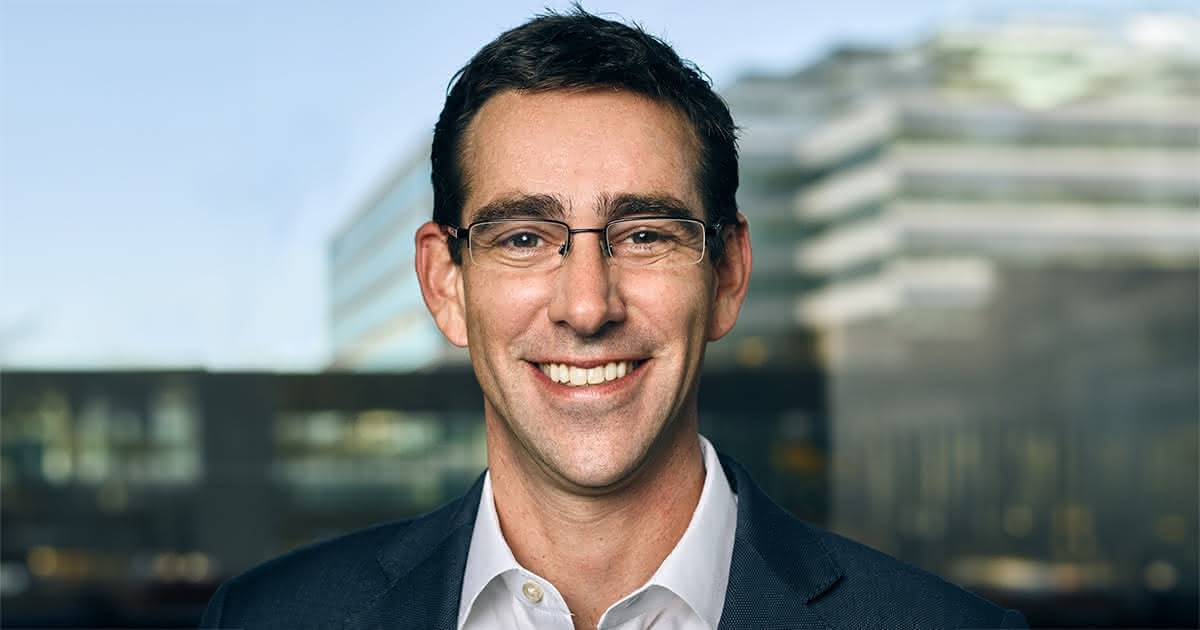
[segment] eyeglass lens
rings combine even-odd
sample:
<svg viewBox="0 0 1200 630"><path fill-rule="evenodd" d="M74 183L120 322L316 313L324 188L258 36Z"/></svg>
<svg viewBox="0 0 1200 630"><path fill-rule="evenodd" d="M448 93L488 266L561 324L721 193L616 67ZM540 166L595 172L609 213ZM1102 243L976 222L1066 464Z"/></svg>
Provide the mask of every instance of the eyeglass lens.
<svg viewBox="0 0 1200 630"><path fill-rule="evenodd" d="M610 256L616 265L628 267L670 267L692 265L702 260L705 246L705 228L702 222L690 219L652 217L621 219L609 223L604 230ZM507 220L477 223L471 226L469 232L469 247L473 263L486 267L542 269L557 267L569 252L568 244L573 237L565 223L539 220Z"/></svg>

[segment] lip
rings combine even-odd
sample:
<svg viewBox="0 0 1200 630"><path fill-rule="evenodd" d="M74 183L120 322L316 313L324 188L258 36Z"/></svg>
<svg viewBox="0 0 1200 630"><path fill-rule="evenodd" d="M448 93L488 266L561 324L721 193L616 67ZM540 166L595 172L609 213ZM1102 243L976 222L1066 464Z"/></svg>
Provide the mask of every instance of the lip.
<svg viewBox="0 0 1200 630"><path fill-rule="evenodd" d="M559 359L540 361L527 361L528 366L539 382L557 393L574 397L588 397L610 394L634 385L640 378L650 360L646 358L633 359L629 358L615 358L611 359L593 359L587 360L571 359L567 360ZM569 384L554 381L542 370L542 366L550 363L564 364L585 369L598 367L622 361L630 363L631 367L625 376L609 381L583 386L573 386Z"/></svg>

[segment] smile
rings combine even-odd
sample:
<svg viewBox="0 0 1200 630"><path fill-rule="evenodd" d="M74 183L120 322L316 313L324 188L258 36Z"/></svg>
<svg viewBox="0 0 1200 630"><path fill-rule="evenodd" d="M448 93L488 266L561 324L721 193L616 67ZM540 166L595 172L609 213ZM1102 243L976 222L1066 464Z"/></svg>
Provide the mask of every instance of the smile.
<svg viewBox="0 0 1200 630"><path fill-rule="evenodd" d="M538 364L541 371L549 377L551 381L576 387L600 384L620 379L637 368L643 362L639 361L616 361L588 368L558 363L544 363Z"/></svg>

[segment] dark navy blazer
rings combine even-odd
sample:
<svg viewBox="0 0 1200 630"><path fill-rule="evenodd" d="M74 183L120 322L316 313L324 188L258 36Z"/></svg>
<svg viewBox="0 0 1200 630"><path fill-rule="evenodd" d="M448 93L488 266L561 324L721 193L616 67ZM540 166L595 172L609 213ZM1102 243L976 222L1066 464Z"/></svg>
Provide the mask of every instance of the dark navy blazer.
<svg viewBox="0 0 1200 630"><path fill-rule="evenodd" d="M999 607L944 580L867 547L800 521L767 498L738 463L722 456L722 464L738 499L738 519L728 586L720 622L720 629L867 628L1025 628L1022 614ZM414 519L387 523L302 548L261 565L225 582L211 599L200 625L206 628L338 629L454 629L469 545L482 488L482 475L467 494L430 513Z"/></svg>

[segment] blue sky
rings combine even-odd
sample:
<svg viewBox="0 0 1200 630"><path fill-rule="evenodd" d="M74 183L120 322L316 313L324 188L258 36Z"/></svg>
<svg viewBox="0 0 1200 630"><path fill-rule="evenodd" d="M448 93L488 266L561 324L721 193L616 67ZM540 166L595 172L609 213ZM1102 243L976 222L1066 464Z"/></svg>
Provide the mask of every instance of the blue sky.
<svg viewBox="0 0 1200 630"><path fill-rule="evenodd" d="M110 1L0 0L0 367L188 367L301 370L320 368L327 358L324 258L329 235L405 154L427 139L449 78L481 45L503 30L558 2L455 2L425 6L395 1L344 2L196 0ZM1016 5L999 1L709 2L613 1L584 3L593 12L623 15L668 40L723 85L747 68L786 69L817 57L839 42L905 43L918 39L943 22L1007 12ZM1188 2L1110 1L1055 3L1074 12L1109 13L1132 7L1188 7Z"/></svg>

